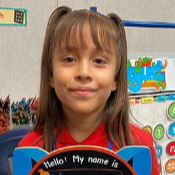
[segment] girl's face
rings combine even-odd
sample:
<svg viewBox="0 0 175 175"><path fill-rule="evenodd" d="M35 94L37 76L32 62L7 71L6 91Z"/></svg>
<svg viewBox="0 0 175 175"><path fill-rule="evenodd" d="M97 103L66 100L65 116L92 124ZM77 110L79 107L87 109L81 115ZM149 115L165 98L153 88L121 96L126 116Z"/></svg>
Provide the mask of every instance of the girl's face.
<svg viewBox="0 0 175 175"><path fill-rule="evenodd" d="M50 81L50 85L54 88L57 95L62 104L63 112L71 114L72 113L79 115L85 115L92 114L98 111L103 112L105 108L107 100L112 92L116 89L115 77L116 65L116 52L114 48L112 50L112 54L97 49L92 39L89 27L85 27L83 34L86 40L87 49L76 49L73 44L73 35L70 41L70 45L69 50L62 48L56 48L53 54L53 58L52 62L53 66L53 76ZM81 38L78 39L81 40Z"/></svg>

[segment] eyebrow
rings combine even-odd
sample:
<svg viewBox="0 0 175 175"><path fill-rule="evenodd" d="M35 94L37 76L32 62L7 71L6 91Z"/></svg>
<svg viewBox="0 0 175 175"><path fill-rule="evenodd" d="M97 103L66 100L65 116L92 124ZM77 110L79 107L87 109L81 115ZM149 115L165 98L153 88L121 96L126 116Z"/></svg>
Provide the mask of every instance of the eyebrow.
<svg viewBox="0 0 175 175"><path fill-rule="evenodd" d="M85 50L90 48L86 47L88 48L81 48L73 46L68 46L66 47L60 47L58 50L62 52L67 51L69 52L74 51L78 51L82 49ZM96 48L91 48L94 50L92 51L102 52L112 55L113 55L113 52L111 51L106 50L95 47Z"/></svg>
<svg viewBox="0 0 175 175"><path fill-rule="evenodd" d="M60 46L59 51L76 51L80 50L80 48L73 46L69 46L65 47L61 47Z"/></svg>

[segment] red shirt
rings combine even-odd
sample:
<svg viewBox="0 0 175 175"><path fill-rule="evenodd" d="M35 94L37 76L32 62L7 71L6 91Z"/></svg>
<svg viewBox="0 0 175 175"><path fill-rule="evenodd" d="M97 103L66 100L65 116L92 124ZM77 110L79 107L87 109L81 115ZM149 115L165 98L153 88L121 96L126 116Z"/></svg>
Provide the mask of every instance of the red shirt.
<svg viewBox="0 0 175 175"><path fill-rule="evenodd" d="M73 138L69 132L66 127L64 128L60 134L58 139L56 141L56 149L74 145L91 145L100 146L106 148L108 148L109 140L109 138L105 130L105 125L103 122L94 132L83 141L82 142L78 142L75 140ZM153 144L153 139L151 135L147 132L131 124L130 125L130 129L132 138L138 142L136 142L137 144L135 145L140 145L147 146L150 148L151 152L152 162L152 166L151 175L159 175L160 169L160 167L157 162L155 151ZM35 146L43 148L42 147L42 133L43 135L42 129L38 131L32 131L28 134L20 141L18 145L19 147L28 146ZM112 150L117 152L118 148L113 145Z"/></svg>

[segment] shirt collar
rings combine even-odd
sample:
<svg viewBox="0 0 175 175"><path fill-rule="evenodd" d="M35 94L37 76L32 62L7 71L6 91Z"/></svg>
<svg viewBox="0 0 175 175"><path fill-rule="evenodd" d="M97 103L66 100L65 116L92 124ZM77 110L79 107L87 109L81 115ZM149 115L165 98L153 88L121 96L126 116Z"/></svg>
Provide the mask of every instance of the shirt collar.
<svg viewBox="0 0 175 175"><path fill-rule="evenodd" d="M93 133L89 135L86 139L81 142L78 142L72 137L65 124L64 123L61 131L61 132L58 136L58 138L57 143L64 144L74 145L81 144L86 144L84 145L90 144L94 144L100 140L101 139L107 138L107 136L105 130L105 122L102 122Z"/></svg>

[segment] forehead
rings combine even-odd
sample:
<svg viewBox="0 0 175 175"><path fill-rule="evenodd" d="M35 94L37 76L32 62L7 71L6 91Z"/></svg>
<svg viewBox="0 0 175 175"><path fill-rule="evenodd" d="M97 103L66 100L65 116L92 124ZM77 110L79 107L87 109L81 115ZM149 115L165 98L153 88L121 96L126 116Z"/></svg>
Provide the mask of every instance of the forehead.
<svg viewBox="0 0 175 175"><path fill-rule="evenodd" d="M96 47L93 39L91 33L90 29L89 24L84 24L84 25L81 29L77 26L75 29L73 25L72 29L70 31L70 37L69 35L68 39L66 43L66 37L63 37L62 40L61 47L66 48L70 46L71 46L78 49L88 49L90 47ZM100 37L99 40L100 42Z"/></svg>
<svg viewBox="0 0 175 175"><path fill-rule="evenodd" d="M65 49L69 49L69 47L73 47L79 49L88 49L89 46L92 46L98 49L98 50L102 50L111 53L115 51L117 46L117 38L116 33L110 20L105 17L101 16L100 17L96 14L91 14L87 13L83 12L85 13L79 14L69 15L62 19L61 19L56 28L54 37L55 45L58 48Z"/></svg>

